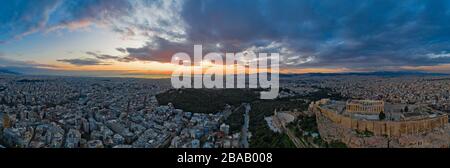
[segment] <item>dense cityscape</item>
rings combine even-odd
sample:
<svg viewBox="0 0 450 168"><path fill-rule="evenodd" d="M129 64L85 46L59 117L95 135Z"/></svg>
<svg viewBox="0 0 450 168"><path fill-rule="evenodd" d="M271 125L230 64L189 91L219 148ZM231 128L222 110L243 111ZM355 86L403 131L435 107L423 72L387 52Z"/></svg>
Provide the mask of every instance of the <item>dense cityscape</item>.
<svg viewBox="0 0 450 168"><path fill-rule="evenodd" d="M303 84L294 81L285 87L294 90L299 88L307 88L312 86L324 88L330 88L334 91L339 93L344 97L359 99L368 99L383 100L394 103L421 104L429 105L443 111L450 111L450 79L446 76L413 76L415 75L393 77L365 76L359 75L361 76L344 76L312 77L305 77L300 80Z"/></svg>
<svg viewBox="0 0 450 168"><path fill-rule="evenodd" d="M154 95L167 89L168 80L125 79L115 78L80 78L58 77L26 77L2 76L0 85L1 97L1 106L0 104L2 128L1 142L7 147L38 148L44 147L59 148L78 148L82 147L91 148L111 147L116 148L129 148L133 147L142 148L171 147L207 148L218 147L241 147L240 134L230 134L228 125L222 123L224 116L231 112L231 107L224 107L224 110L213 114L186 112L180 109L176 109L169 103L165 105L159 105Z"/></svg>
<svg viewBox="0 0 450 168"><path fill-rule="evenodd" d="M270 102L261 103L257 100L227 102L206 112L197 110L178 108L183 103L158 101L158 94L171 92L182 95L183 90L174 91L170 87L170 81L165 79L109 78L77 77L57 77L10 75L2 75L0 82L0 113L1 129L0 139L1 147L34 148L236 148L259 147L334 147L323 142L315 125L314 113L308 110L307 105L322 98L343 99L361 99L382 100L388 103L397 103L425 106L448 113L450 79L446 76L400 76L396 77L374 76L300 76L281 79L282 88L278 98ZM273 141L280 137L280 143L262 144L260 138ZM268 139L263 135L265 130L274 135ZM305 123L313 125L305 128ZM265 109L264 104L271 107ZM292 101L294 105L287 105ZM286 146L279 144L292 144Z"/></svg>

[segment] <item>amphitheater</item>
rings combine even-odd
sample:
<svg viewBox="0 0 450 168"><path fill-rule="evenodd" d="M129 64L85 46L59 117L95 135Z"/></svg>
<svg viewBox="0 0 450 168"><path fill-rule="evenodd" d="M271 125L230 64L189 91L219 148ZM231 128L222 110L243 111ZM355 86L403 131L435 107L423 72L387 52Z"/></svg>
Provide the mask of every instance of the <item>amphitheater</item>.
<svg viewBox="0 0 450 168"><path fill-rule="evenodd" d="M335 101L327 99L324 99L310 104L310 110L316 114L318 128L322 138L326 141L339 141L344 143L349 147L380 147L384 148L411 147L448 147L450 138L449 133L448 118L447 114L432 109L425 106L415 105L389 104L382 101L370 100L361 100Z"/></svg>

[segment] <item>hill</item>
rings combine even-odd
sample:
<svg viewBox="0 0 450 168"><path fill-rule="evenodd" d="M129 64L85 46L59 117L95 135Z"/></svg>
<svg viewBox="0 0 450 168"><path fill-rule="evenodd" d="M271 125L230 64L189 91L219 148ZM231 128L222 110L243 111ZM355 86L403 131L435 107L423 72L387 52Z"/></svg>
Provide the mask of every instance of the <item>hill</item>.
<svg viewBox="0 0 450 168"><path fill-rule="evenodd" d="M21 73L13 71L6 69L0 69L0 75L21 75Z"/></svg>
<svg viewBox="0 0 450 168"><path fill-rule="evenodd" d="M374 72L356 72L336 73L316 73L296 74L280 74L280 77L286 78L297 77L305 77L312 76L310 77L321 76L370 76L389 77L410 76L446 76L450 75L450 74L440 73L423 72L417 71L378 71Z"/></svg>

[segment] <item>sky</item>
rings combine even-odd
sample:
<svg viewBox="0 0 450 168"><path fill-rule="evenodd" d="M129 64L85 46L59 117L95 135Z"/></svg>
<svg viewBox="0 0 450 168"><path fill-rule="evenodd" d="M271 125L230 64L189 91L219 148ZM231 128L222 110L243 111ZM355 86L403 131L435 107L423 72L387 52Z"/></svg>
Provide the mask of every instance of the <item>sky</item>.
<svg viewBox="0 0 450 168"><path fill-rule="evenodd" d="M338 72L395 71L420 71L450 73L450 0L263 0L79 0L13 0L0 2L0 69L6 69L28 74L88 75L95 76L170 74L177 66L169 63L174 53L181 52L192 53L195 44L203 45L204 52L240 52L247 51L280 53L280 69L284 73Z"/></svg>

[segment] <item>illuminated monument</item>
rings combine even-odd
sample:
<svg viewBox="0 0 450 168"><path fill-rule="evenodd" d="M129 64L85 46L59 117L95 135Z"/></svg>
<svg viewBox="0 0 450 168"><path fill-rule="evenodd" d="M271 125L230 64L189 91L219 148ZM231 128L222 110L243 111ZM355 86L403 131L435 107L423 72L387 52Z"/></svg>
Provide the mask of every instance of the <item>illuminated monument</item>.
<svg viewBox="0 0 450 168"><path fill-rule="evenodd" d="M384 112L384 101L372 100L348 100L346 104L346 111L350 113L372 114L377 114L377 115L383 112Z"/></svg>
<svg viewBox="0 0 450 168"><path fill-rule="evenodd" d="M324 99L310 104L310 110L316 114L318 128L322 138L326 141L340 141L346 144L350 147L448 147L450 138L449 133L448 118L447 114L438 111L425 106L417 105L393 104L389 104L382 101L365 100L335 101L327 99ZM386 114L384 118L380 118L380 113ZM403 110L408 108L411 110Z"/></svg>

